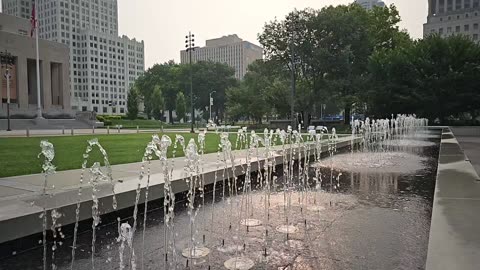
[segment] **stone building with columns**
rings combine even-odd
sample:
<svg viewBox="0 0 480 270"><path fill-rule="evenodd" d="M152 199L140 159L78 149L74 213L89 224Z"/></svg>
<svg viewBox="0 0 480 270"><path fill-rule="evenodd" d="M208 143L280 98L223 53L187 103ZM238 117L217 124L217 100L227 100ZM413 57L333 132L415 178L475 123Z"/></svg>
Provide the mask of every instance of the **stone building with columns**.
<svg viewBox="0 0 480 270"><path fill-rule="evenodd" d="M11 79L10 80L10 113L13 118L31 118L36 117L37 99L36 53L35 38L30 38L30 30L31 26L29 20L0 13L0 52L8 52L13 55L15 59L13 67L10 68ZM68 46L59 43L40 39L39 41L41 100L43 115L50 118L74 116L74 112L71 110L70 97L69 64L69 50ZM6 117L7 89L7 84L4 75L6 70L3 64L0 71L0 95L2 103L0 109L0 118Z"/></svg>
<svg viewBox="0 0 480 270"><path fill-rule="evenodd" d="M427 36L431 34L437 34L443 37L448 37L448 36L461 34L469 37L476 42L480 41L479 37L480 33L480 0L429 0L428 14L427 23L424 24L424 36Z"/></svg>

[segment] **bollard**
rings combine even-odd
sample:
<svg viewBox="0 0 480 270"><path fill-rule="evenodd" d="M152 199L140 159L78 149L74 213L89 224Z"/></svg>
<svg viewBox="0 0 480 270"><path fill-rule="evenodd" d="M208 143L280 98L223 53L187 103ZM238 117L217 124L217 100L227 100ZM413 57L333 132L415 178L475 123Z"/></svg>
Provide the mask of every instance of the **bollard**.
<svg viewBox="0 0 480 270"><path fill-rule="evenodd" d="M93 124L92 129L92 134L95 134L95 126Z"/></svg>
<svg viewBox="0 0 480 270"><path fill-rule="evenodd" d="M62 126L62 135L66 134L65 133L65 126Z"/></svg>
<svg viewBox="0 0 480 270"><path fill-rule="evenodd" d="M110 126L107 126L107 134L110 134Z"/></svg>
<svg viewBox="0 0 480 270"><path fill-rule="evenodd" d="M137 124L137 135L139 132L139 126Z"/></svg>
<svg viewBox="0 0 480 270"><path fill-rule="evenodd" d="M161 129L161 133L164 133L164 129L162 124Z"/></svg>
<svg viewBox="0 0 480 270"><path fill-rule="evenodd" d="M71 134L73 137L74 133L74 128L72 126L71 130Z"/></svg>
<svg viewBox="0 0 480 270"><path fill-rule="evenodd" d="M30 131L28 127L26 130L26 136L29 137L30 137Z"/></svg>

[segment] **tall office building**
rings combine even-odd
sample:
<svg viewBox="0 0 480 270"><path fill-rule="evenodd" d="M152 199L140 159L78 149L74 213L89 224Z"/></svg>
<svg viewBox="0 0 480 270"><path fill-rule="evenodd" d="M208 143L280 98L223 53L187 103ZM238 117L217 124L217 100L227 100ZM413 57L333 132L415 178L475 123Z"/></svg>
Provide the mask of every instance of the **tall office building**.
<svg viewBox="0 0 480 270"><path fill-rule="evenodd" d="M73 110L90 111L107 114L126 114L126 107L127 93L137 77L144 73L144 41L139 42L126 36L118 37L118 11L117 0L40 0L38 5L37 12L40 26L39 31L40 38L63 43L70 47L70 70L71 102ZM2 5L4 12L21 17L31 16L31 0L3 0Z"/></svg>
<svg viewBox="0 0 480 270"><path fill-rule="evenodd" d="M263 49L260 47L250 42L243 40L234 34L234 35L225 36L220 38L207 40L205 47L196 47L194 51L192 51L192 62L203 61L210 61L224 63L235 69L235 77L238 79L243 79L244 75L246 74L248 65L257 60L263 58ZM189 53L182 49L181 53L181 63L189 63Z"/></svg>
<svg viewBox="0 0 480 270"><path fill-rule="evenodd" d="M431 34L437 34L443 37L460 34L468 36L474 41L479 42L479 37L480 31L479 27L480 21L480 0L429 0L429 5L427 21L424 25L424 36L427 36Z"/></svg>
<svg viewBox="0 0 480 270"><path fill-rule="evenodd" d="M366 9L373 9L374 6L384 7L385 5L386 4L382 1L376 0L355 0L355 4L356 3L360 5Z"/></svg>

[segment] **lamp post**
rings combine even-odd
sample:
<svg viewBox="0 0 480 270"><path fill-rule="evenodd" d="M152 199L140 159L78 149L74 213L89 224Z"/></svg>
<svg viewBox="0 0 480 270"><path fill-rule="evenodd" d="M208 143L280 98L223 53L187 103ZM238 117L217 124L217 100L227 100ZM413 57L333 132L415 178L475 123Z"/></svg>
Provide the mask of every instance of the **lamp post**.
<svg viewBox="0 0 480 270"><path fill-rule="evenodd" d="M189 34L184 38L186 38L185 42L186 52L189 53L189 67L190 87L190 91L191 111L191 133L194 133L195 116L193 100L193 89L192 58L192 53L195 49L194 39L194 35L190 31Z"/></svg>
<svg viewBox="0 0 480 270"><path fill-rule="evenodd" d="M213 101L212 94L215 93L216 93L216 91L212 91L211 93L210 91L209 98L209 102L210 108L209 107L210 116L209 118L211 122L212 120L212 109Z"/></svg>
<svg viewBox="0 0 480 270"><path fill-rule="evenodd" d="M326 108L326 104L321 104L321 118L323 121L323 115Z"/></svg>
<svg viewBox="0 0 480 270"><path fill-rule="evenodd" d="M296 31L295 22L298 21L298 15L293 15L294 16L292 19L293 22L291 23L287 21L287 28L289 32L290 30L290 53L291 69L290 67L291 75L291 102L290 107L291 121L291 125L294 130L296 127L296 116L294 106L296 90L296 67L295 47Z"/></svg>
<svg viewBox="0 0 480 270"><path fill-rule="evenodd" d="M11 76L9 68L14 65L15 57L11 55L8 51L4 51L6 52L0 52L0 64L5 65L5 70L4 78L6 79L7 85L7 131L11 131L10 118L10 82Z"/></svg>

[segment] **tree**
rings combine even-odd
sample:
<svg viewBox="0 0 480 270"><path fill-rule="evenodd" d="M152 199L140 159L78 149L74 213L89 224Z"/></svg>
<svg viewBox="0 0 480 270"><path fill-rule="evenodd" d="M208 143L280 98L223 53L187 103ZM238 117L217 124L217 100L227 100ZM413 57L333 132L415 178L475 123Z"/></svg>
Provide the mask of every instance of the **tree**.
<svg viewBox="0 0 480 270"><path fill-rule="evenodd" d="M394 6L378 8L368 11L356 4L347 5L331 6L319 10L307 9L300 11L296 10L287 15L284 21L275 20L265 25L263 33L259 35L260 42L264 47L267 61L273 60L290 71L294 71L298 84L296 98L296 108L301 108L305 113L314 112L319 113L319 104L326 103L325 99L333 100L344 108L345 122L349 121L351 111L354 105L360 101L359 97L368 87L367 82L367 69L369 58L375 50L389 50L410 42L408 34L399 30L397 25L400 20L398 12Z"/></svg>
<svg viewBox="0 0 480 270"><path fill-rule="evenodd" d="M161 87L157 85L154 89L153 93L151 97L152 113L154 117L158 120L161 120L163 117L163 111L165 108L165 103Z"/></svg>
<svg viewBox="0 0 480 270"><path fill-rule="evenodd" d="M187 100L188 106L190 102L190 95L189 91L190 87L190 67L192 71L194 106L195 108L206 112L205 108L210 105L209 95L212 91L216 91L212 96L215 100L215 107L216 113L222 120L225 109L225 93L228 88L238 85L238 83L235 77L235 70L223 63L219 63L208 61L200 61L191 65L181 65L179 73L180 80L183 84L179 87L185 89L184 93L188 93Z"/></svg>
<svg viewBox="0 0 480 270"><path fill-rule="evenodd" d="M173 110L175 110L175 103L176 97L179 87L179 65L171 61L161 64L157 64L150 68L141 76L136 80L135 85L143 97L145 105L145 111L149 117L152 115L156 115L156 117L160 117L160 112L157 105L154 101L153 95L156 88L160 87L163 98L165 102L161 109L169 111L170 121L173 121Z"/></svg>
<svg viewBox="0 0 480 270"><path fill-rule="evenodd" d="M373 87L368 93L370 111L381 116L390 113L407 112L430 118L432 120L438 118L442 124L450 117L458 117L465 113L469 113L474 118L478 115L480 96L478 92L480 85L478 78L480 67L480 46L467 37L461 35L442 38L436 35L432 35L411 45L386 52L382 51L376 53L372 56L369 67Z"/></svg>
<svg viewBox="0 0 480 270"><path fill-rule="evenodd" d="M216 91L215 95L217 115L222 115L225 107L225 90L230 87L236 85L237 81L234 76L235 70L222 63L206 62L200 62L189 65L179 65L170 60L169 62L155 65L149 69L141 76L136 81L135 85L139 91L145 102L145 111L149 117L154 114L159 114L158 108L154 102L153 94L156 87L160 87L164 102L163 109L168 111L171 123L173 123L173 112L176 108L176 103L177 95L181 89L185 93L189 93L190 83L190 68L192 68L193 79L194 103L195 108L202 110L209 104L209 92ZM186 99L186 103L190 103L190 95Z"/></svg>
<svg viewBox="0 0 480 270"><path fill-rule="evenodd" d="M177 95L176 102L176 112L177 118L178 120L185 119L186 111L186 103L184 94L181 92L180 91Z"/></svg>
<svg viewBox="0 0 480 270"><path fill-rule="evenodd" d="M140 100L138 91L136 88L132 88L128 93L127 98L127 117L132 120L135 120L138 116L139 109L138 108Z"/></svg>
<svg viewBox="0 0 480 270"><path fill-rule="evenodd" d="M261 123L264 116L269 116L273 114L280 114L285 117L289 109L285 110L285 107L289 108L290 101L288 87L288 82L282 79L284 72L278 69L278 66L271 62L266 62L262 60L258 60L249 65L246 75L239 86L230 88L227 92L227 108L229 116L235 119L242 117L248 118Z"/></svg>

